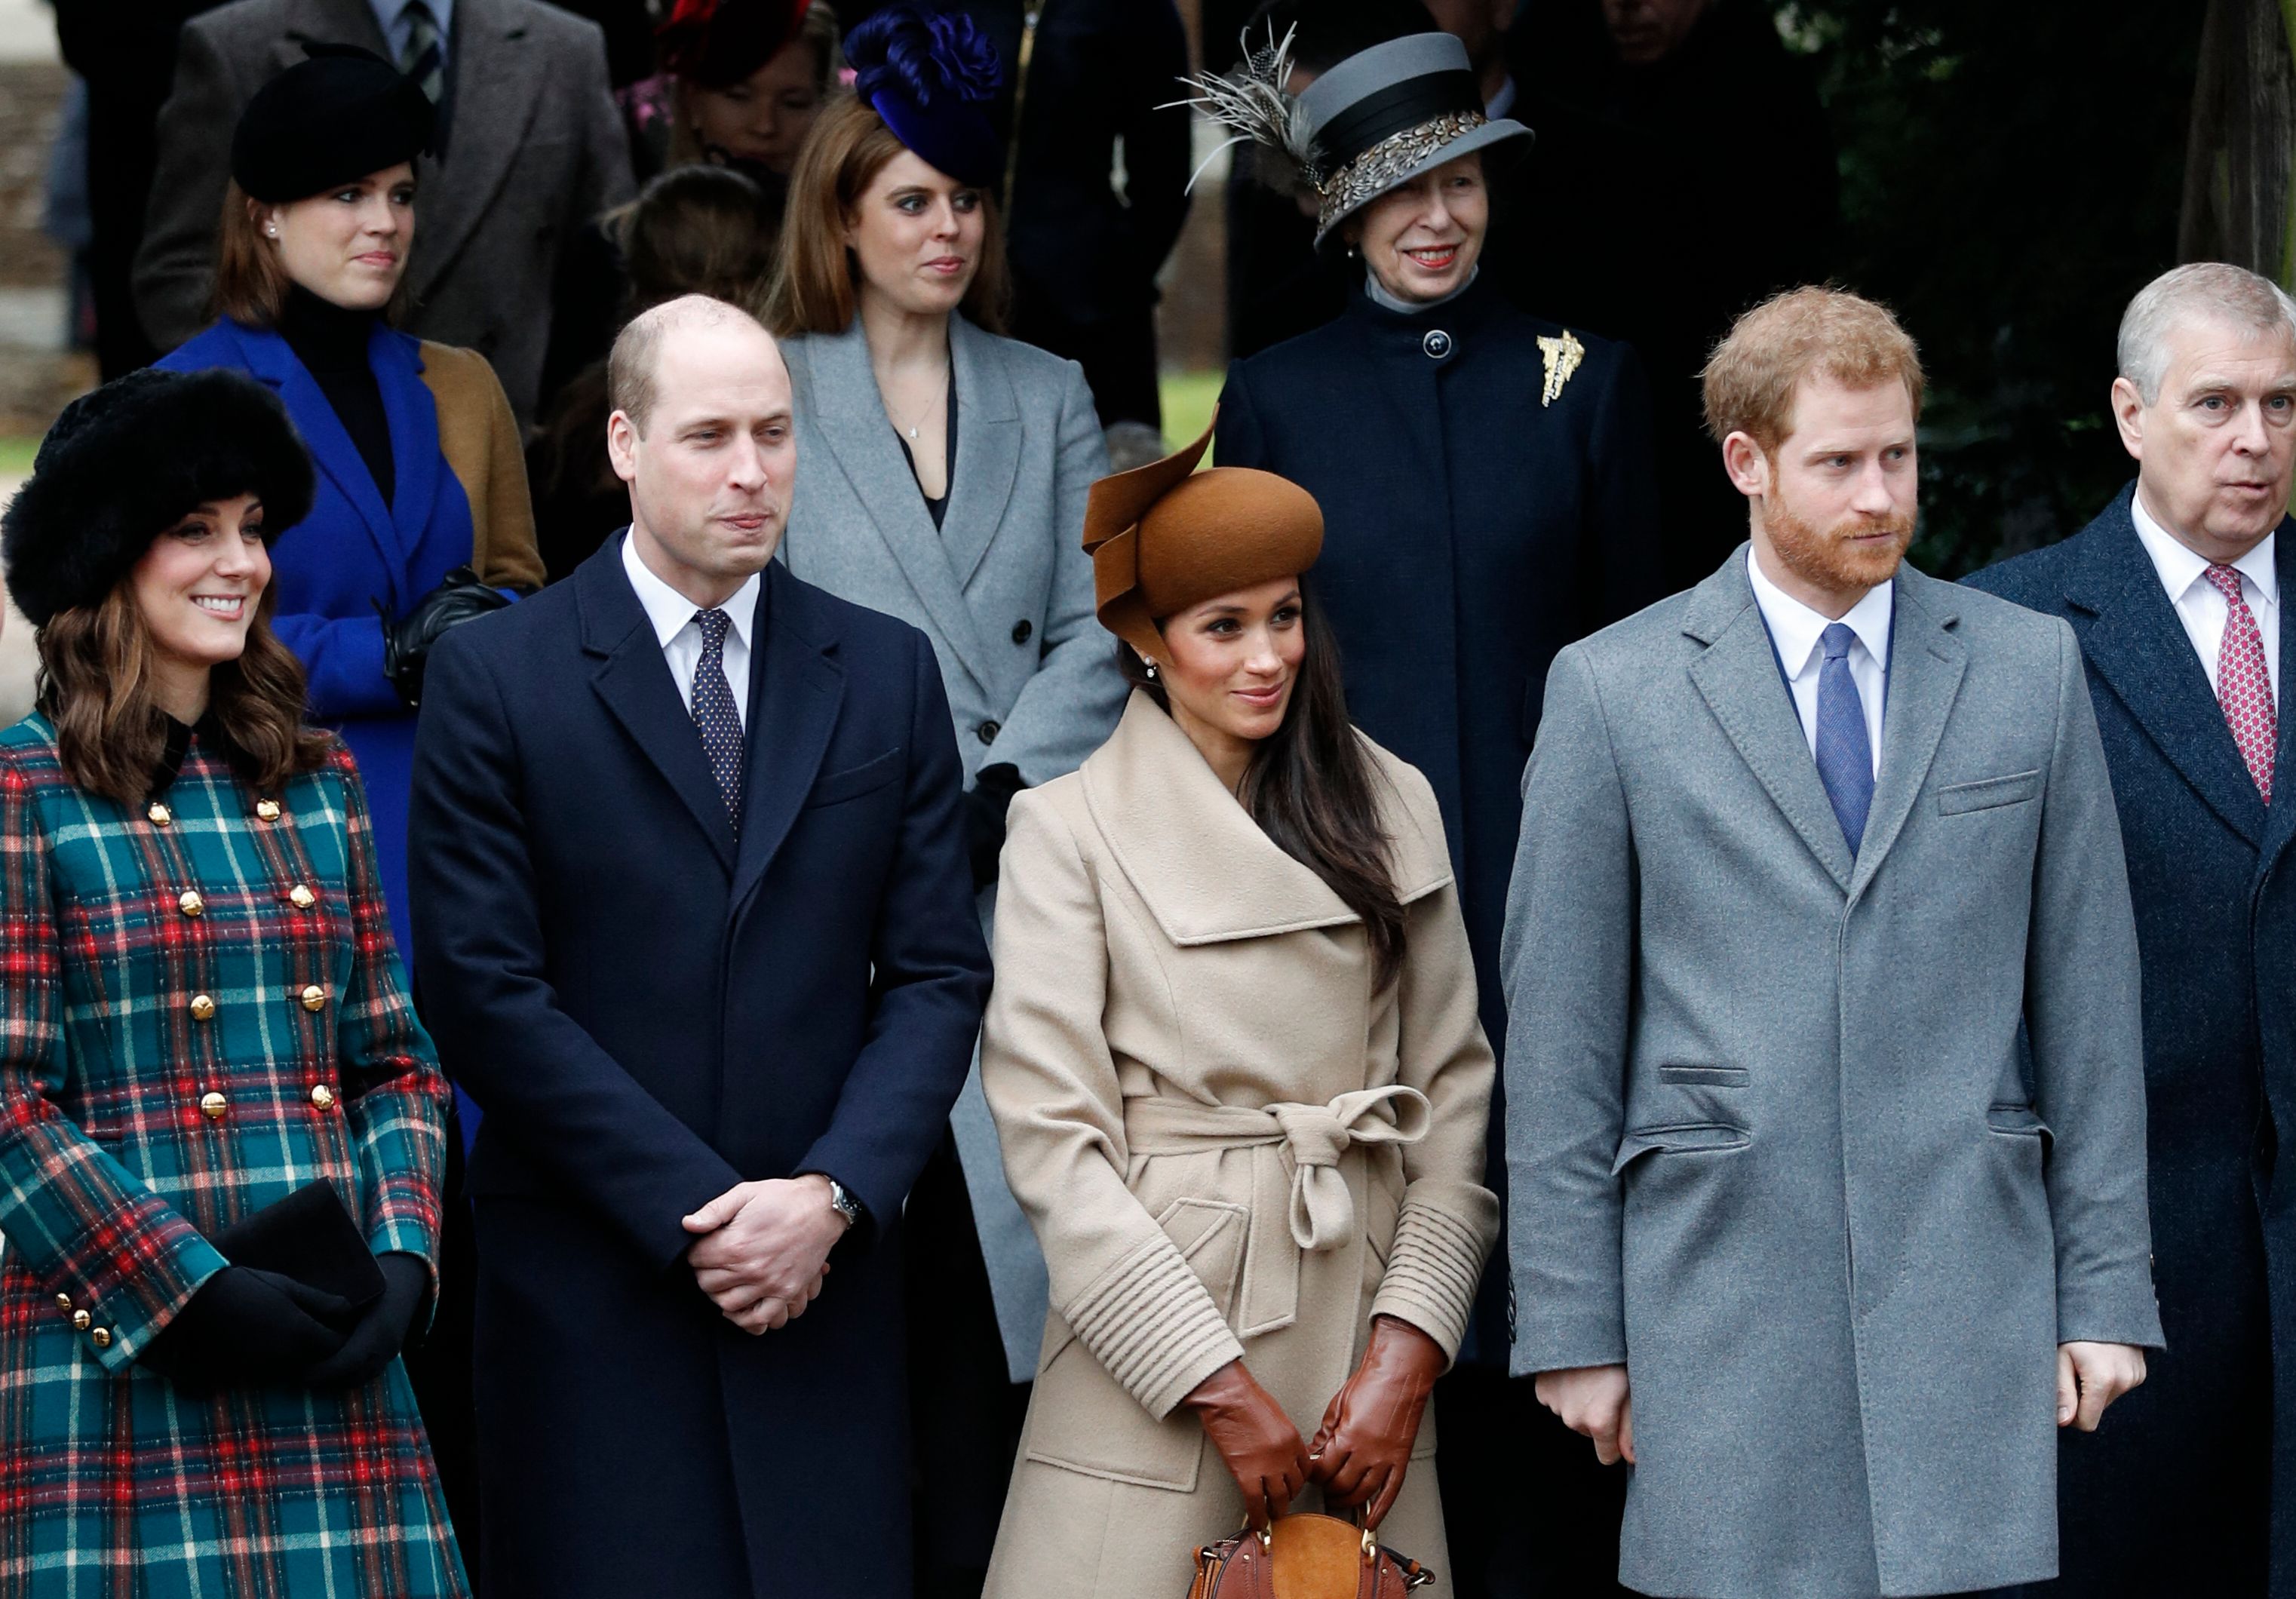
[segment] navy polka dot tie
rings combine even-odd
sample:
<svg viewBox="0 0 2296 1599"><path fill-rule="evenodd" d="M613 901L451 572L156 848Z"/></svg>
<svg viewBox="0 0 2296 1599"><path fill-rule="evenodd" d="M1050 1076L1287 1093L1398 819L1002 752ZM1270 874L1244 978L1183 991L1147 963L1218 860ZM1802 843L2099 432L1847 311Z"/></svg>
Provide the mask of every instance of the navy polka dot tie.
<svg viewBox="0 0 2296 1599"><path fill-rule="evenodd" d="M731 618L720 609L698 611L694 619L703 636L703 648L695 669L690 710L734 829L738 834L742 811L744 734L725 670L723 649Z"/></svg>

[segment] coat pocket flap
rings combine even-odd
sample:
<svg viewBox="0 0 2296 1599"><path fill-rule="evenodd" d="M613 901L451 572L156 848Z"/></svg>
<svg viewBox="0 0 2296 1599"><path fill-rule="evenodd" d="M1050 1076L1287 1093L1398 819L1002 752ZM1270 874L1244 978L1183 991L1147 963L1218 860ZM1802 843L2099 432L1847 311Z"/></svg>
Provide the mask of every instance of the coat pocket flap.
<svg viewBox="0 0 2296 1599"><path fill-rule="evenodd" d="M1699 1086L1746 1086L1750 1080L1750 1070L1742 1067L1679 1064L1662 1064L1657 1069L1660 1081L1671 1084Z"/></svg>
<svg viewBox="0 0 2296 1599"><path fill-rule="evenodd" d="M1621 1140L1611 1173L1615 1177L1636 1159L1652 1152L1679 1153L1732 1150L1745 1146L1751 1141L1746 1130L1726 1124L1701 1124L1645 1128L1628 1132Z"/></svg>
<svg viewBox="0 0 2296 1599"><path fill-rule="evenodd" d="M1996 1133L2015 1136L2038 1136L2046 1144L2053 1142L2053 1131L2029 1103L1999 1103L1988 1107L1987 1119L1988 1128Z"/></svg>
<svg viewBox="0 0 2296 1599"><path fill-rule="evenodd" d="M902 769L902 751L897 747L857 765L822 775L815 783L806 800L808 807L819 807L836 803L870 791L891 781Z"/></svg>
<svg viewBox="0 0 2296 1599"><path fill-rule="evenodd" d="M1946 786L1938 791L1937 800L1939 814L1948 816L2016 804L2034 798L2040 791L2043 775L2038 768L2030 771Z"/></svg>

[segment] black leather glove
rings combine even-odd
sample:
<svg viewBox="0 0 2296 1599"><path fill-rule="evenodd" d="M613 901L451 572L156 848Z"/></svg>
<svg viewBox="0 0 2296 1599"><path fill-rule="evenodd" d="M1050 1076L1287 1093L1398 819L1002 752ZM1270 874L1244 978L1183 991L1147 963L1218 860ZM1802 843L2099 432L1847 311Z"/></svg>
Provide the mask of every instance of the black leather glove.
<svg viewBox="0 0 2296 1599"><path fill-rule="evenodd" d="M970 857L976 890L996 881L1000 854L1005 839L1007 814L1013 795L1027 786L1015 766L1008 762L984 767L977 774L974 785L965 795Z"/></svg>
<svg viewBox="0 0 2296 1599"><path fill-rule="evenodd" d="M508 606L512 601L485 584L472 568L463 566L450 570L439 585L415 605L406 618L394 622L381 600L372 602L382 621L385 672L401 699L410 709L419 706L424 668L430 648L444 633L478 616Z"/></svg>
<svg viewBox="0 0 2296 1599"><path fill-rule="evenodd" d="M386 1283L384 1293L369 1306L339 1349L313 1363L300 1379L300 1385L324 1391L361 1386L380 1374L404 1349L415 1313L429 1285L429 1268L418 1256L391 1251L376 1257Z"/></svg>
<svg viewBox="0 0 2296 1599"><path fill-rule="evenodd" d="M230 1266L208 1279L138 1359L190 1393L236 1387L301 1385L306 1372L342 1348L360 1316L347 1300L275 1273L250 1267Z"/></svg>

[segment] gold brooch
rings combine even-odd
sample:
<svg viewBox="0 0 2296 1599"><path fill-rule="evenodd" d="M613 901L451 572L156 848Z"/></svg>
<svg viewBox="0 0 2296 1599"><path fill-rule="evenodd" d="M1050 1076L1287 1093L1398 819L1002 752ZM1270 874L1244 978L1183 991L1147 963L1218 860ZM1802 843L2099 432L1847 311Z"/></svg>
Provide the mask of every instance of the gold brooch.
<svg viewBox="0 0 2296 1599"><path fill-rule="evenodd" d="M1542 353L1545 375L1541 406L1549 406L1561 394L1579 366L1586 353L1584 345L1567 329L1559 338L1541 336L1538 341Z"/></svg>

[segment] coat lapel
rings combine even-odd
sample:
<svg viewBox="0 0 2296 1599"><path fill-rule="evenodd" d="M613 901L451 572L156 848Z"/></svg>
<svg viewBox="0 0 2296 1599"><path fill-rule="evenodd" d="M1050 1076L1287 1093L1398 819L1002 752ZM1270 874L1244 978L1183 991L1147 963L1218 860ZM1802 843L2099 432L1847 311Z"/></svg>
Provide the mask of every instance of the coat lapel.
<svg viewBox="0 0 2296 1599"><path fill-rule="evenodd" d="M356 0L291 0L284 27L271 51L272 70L275 73L307 59L307 45L316 43L347 43L356 45L390 59L390 51L370 4Z"/></svg>
<svg viewBox="0 0 2296 1599"><path fill-rule="evenodd" d="M453 119L447 160L455 168L452 184L440 180L439 162L426 155L422 162L425 203L416 242L412 290L417 302L429 298L491 207L521 149L545 88L542 73L529 67L535 47L516 12L487 0L458 0L454 14L451 61Z"/></svg>
<svg viewBox="0 0 2296 1599"><path fill-rule="evenodd" d="M2275 801L2267 809L2259 863L2259 879L2271 869L2296 833L2296 777L2285 775L2296 770L2296 699L2286 693L2289 671L2296 663L2296 633L2288 620L2296 586L2296 519L2284 521L2276 536L2275 560L2280 588L2280 622L2279 678L2276 684L2277 739L2274 769Z"/></svg>
<svg viewBox="0 0 2296 1599"><path fill-rule="evenodd" d="M2194 650L2136 533L2128 508L2130 489L2115 504L2107 523L2087 536L2065 590L2087 660L2205 804L2252 846L2262 842L2267 814Z"/></svg>
<svg viewBox="0 0 2296 1599"><path fill-rule="evenodd" d="M1909 567L1902 567L1896 582L1880 771L1869 821L1856 859L1851 892L1853 898L1872 882L1906 821L1928 776L1967 664L1967 649L1954 634L1959 614L1951 586L1930 578Z"/></svg>
<svg viewBox="0 0 2296 1599"><path fill-rule="evenodd" d="M1742 545L1694 591L1685 614L1683 632L1708 647L1690 663L1689 674L1724 732L1797 833L1845 892L1850 890L1855 867L1846 839L1818 775L1790 692L1780 676L1776 654L1745 571L1747 547Z"/></svg>
<svg viewBox="0 0 2296 1599"><path fill-rule="evenodd" d="M729 873L734 865L734 835L722 796L708 766L698 731L684 702L649 619L622 567L621 547L627 529L578 569L575 578L584 651L599 660L592 675L593 689L679 797Z"/></svg>
<svg viewBox="0 0 2296 1599"><path fill-rule="evenodd" d="M240 345L249 370L278 392L315 463L354 509L376 549L382 569L395 577L406 568L406 551L377 484L322 390L280 334L228 323ZM413 596L381 595L397 616ZM395 466L404 466L395 424L392 429ZM379 377L388 410L390 404L390 385ZM376 338L389 338L388 332L378 327Z"/></svg>
<svg viewBox="0 0 2296 1599"><path fill-rule="evenodd" d="M730 904L735 914L760 881L810 792L836 726L846 685L845 670L832 660L834 638L812 611L798 581L776 562L766 568L753 632L743 815Z"/></svg>
<svg viewBox="0 0 2296 1599"><path fill-rule="evenodd" d="M1022 430L1013 383L990 340L960 316L950 316L950 340L959 406L958 458L951 462L950 499L940 534L946 554L960 589L969 582L999 529L1014 485L1021 450Z"/></svg>
<svg viewBox="0 0 2296 1599"><path fill-rule="evenodd" d="M941 533L931 523L878 391L861 323L857 316L843 334L808 336L804 344L819 433L865 509L876 533L884 540L942 638L973 676L988 656ZM960 447L971 460L971 417L960 419ZM952 504L948 520L954 522L958 506Z"/></svg>
<svg viewBox="0 0 2296 1599"><path fill-rule="evenodd" d="M423 369L415 341L378 322L370 337L370 364L376 374L388 422L393 457L395 483L389 517L401 557L397 570L404 570L420 546L431 519L445 460L440 447L435 398L422 376ZM419 595L403 595L401 604L411 604Z"/></svg>

